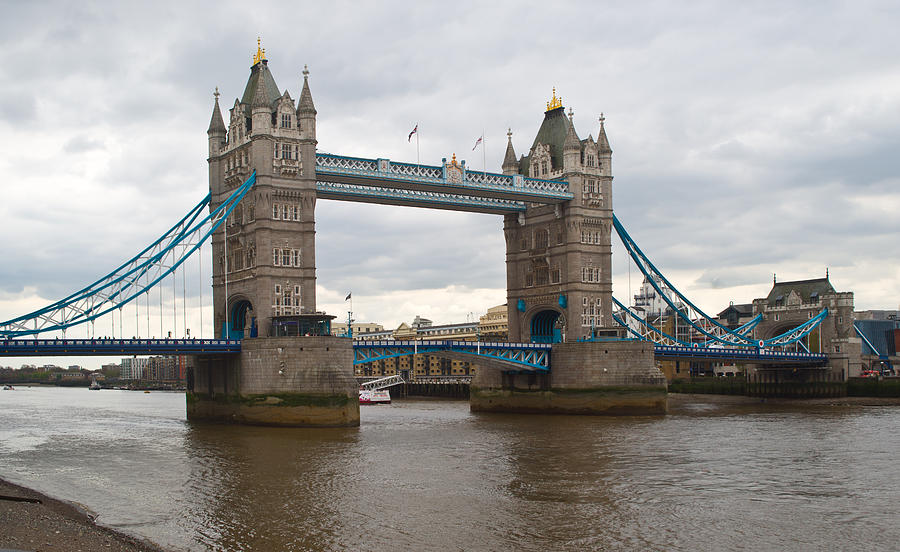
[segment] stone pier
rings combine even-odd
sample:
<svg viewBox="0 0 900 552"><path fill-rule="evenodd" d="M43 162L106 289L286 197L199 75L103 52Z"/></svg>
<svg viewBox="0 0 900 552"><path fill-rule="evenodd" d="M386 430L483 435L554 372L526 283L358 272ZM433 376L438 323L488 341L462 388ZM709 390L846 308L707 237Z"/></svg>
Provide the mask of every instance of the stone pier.
<svg viewBox="0 0 900 552"><path fill-rule="evenodd" d="M259 425L315 427L342 427L359 425L358 385L354 377L352 365L353 355L351 339L330 337L284 337L244 338L240 355L217 357L197 357L187 396L187 415L189 420Z"/></svg>
<svg viewBox="0 0 900 552"><path fill-rule="evenodd" d="M667 412L667 387L665 377L655 365L652 343L632 341L598 341L554 344L551 355L552 369L548 374L514 374L498 369L479 369L471 385L470 402L472 411L551 414L618 415L659 415Z"/></svg>

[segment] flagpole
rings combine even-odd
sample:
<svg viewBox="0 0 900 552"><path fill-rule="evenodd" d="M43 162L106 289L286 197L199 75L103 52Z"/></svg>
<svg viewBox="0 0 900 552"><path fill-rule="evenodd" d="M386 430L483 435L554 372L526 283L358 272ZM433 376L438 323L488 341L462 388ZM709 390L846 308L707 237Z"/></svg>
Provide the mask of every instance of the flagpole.
<svg viewBox="0 0 900 552"><path fill-rule="evenodd" d="M417 147L417 167L418 167L420 163L419 146L419 135L418 131L416 131ZM417 125L416 124L416 128L417 130Z"/></svg>
<svg viewBox="0 0 900 552"><path fill-rule="evenodd" d="M486 175L486 141L484 127L483 128L482 140L483 158L483 175L487 176Z"/></svg>

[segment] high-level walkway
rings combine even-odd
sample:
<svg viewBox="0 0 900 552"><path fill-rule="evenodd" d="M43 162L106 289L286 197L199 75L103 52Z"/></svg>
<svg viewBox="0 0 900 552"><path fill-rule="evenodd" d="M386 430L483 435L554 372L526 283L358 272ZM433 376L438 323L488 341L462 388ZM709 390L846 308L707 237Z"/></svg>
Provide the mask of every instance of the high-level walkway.
<svg viewBox="0 0 900 552"><path fill-rule="evenodd" d="M556 204L571 200L574 196L569 190L567 182L467 170L464 163L457 163L455 159L440 166L424 165L396 162L386 159L371 159L316 153L316 192L318 197L325 199L407 206L496 214L525 212L527 203Z"/></svg>

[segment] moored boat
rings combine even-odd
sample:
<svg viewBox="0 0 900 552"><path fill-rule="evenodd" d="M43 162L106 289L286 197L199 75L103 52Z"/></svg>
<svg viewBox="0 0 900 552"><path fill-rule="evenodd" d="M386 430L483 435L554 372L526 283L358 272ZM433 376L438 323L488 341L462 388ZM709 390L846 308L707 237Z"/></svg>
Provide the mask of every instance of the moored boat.
<svg viewBox="0 0 900 552"><path fill-rule="evenodd" d="M390 404L391 400L390 395L388 390L371 390L361 389L359 392L359 400L360 404Z"/></svg>

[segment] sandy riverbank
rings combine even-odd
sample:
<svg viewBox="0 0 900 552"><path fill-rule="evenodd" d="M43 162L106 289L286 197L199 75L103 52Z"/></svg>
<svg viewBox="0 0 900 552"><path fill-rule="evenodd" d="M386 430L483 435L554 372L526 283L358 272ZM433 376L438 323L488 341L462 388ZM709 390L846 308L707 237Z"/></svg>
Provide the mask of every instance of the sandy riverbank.
<svg viewBox="0 0 900 552"><path fill-rule="evenodd" d="M78 506L49 497L37 492L0 479L0 549L6 549L27 551L103 552L162 552L161 548L135 538L95 524L90 514Z"/></svg>

